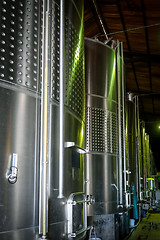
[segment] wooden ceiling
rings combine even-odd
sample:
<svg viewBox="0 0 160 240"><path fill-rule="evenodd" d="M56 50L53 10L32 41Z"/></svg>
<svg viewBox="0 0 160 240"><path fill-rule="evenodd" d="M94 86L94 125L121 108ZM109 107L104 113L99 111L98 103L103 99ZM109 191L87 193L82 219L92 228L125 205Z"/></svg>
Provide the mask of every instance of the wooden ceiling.
<svg viewBox="0 0 160 240"><path fill-rule="evenodd" d="M160 125L160 2L156 0L85 0L85 9L84 22L85 36L91 38L96 37L101 41L106 39L105 32L108 38L115 40L123 41L125 67L126 69L126 79L127 91L134 93L139 96L140 118L146 122L146 130L150 137L150 141L152 150L157 163L158 170L160 171L160 129L158 129L158 125Z"/></svg>

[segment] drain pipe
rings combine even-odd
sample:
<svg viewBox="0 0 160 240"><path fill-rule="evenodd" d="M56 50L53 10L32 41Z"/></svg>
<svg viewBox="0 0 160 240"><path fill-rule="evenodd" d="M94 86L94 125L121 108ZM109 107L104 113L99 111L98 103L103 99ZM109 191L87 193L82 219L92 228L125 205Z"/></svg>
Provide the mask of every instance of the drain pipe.
<svg viewBox="0 0 160 240"><path fill-rule="evenodd" d="M47 179L47 152L48 148L47 144L48 136L48 96L49 98L48 91L48 73L49 75L48 68L48 64L49 58L48 60L49 36L49 13L48 9L49 9L48 1L44 1L43 4L43 34L42 45L43 43L42 50L42 87L41 108L41 170L40 168L41 173L40 182L41 180L40 201L40 230L39 230L41 234L42 231L42 239L46 239L47 231Z"/></svg>
<svg viewBox="0 0 160 240"><path fill-rule="evenodd" d="M123 186L122 173L123 172L122 165L122 143L121 138L122 134L121 129L122 125L121 124L121 83L120 66L120 44L118 40L117 43L117 67L118 83L118 125L119 141L119 191L120 189L119 194L119 204L121 208L123 205L123 197L122 190Z"/></svg>
<svg viewBox="0 0 160 240"><path fill-rule="evenodd" d="M124 95L125 90L124 75L124 69L123 62L124 64L123 53L123 42L121 42L121 54L122 70L122 98L123 114L123 147L124 153L123 151L124 163L124 186L125 202L127 208L128 206L127 201L128 203L127 198L128 198L126 190L126 153L125 138L125 130L126 132L125 125L125 93Z"/></svg>
<svg viewBox="0 0 160 240"><path fill-rule="evenodd" d="M139 163L138 161L139 169L139 177L138 175L139 181L139 198L140 200L141 186L141 165L140 150L140 128L139 123L140 125L139 114L139 99L137 95L137 116L138 120L137 118L138 122L138 157Z"/></svg>
<svg viewBox="0 0 160 240"><path fill-rule="evenodd" d="M44 113L43 117L44 121L44 127L43 138L44 136L43 143L43 206L42 223L42 232L45 239L46 235L46 212L47 198L46 193L47 195L47 137L48 119L48 27L49 21L48 23L49 17L49 13L47 10L46 15L46 29L45 33L46 37L45 50L45 70L44 89Z"/></svg>
<svg viewBox="0 0 160 240"><path fill-rule="evenodd" d="M139 200L139 183L138 178L139 172L138 157L138 123L137 125L138 120L136 119L138 119L137 106L137 98L135 95L135 102L134 100L135 104L135 123L136 139L136 150L135 148L136 152L135 154L136 158L136 184L135 188L136 188L137 197Z"/></svg>
<svg viewBox="0 0 160 240"><path fill-rule="evenodd" d="M65 11L64 0L60 0L60 95L59 102L60 106L59 117L59 134L60 132L59 141L59 191L58 198L63 198L64 196L64 192L63 194L64 188L64 181L63 177L64 173L63 174L64 164L64 138L63 134L64 130L64 122L63 124L64 118L64 83L65 75L64 77L65 71L64 72L65 64L65 22L64 18L65 14Z"/></svg>

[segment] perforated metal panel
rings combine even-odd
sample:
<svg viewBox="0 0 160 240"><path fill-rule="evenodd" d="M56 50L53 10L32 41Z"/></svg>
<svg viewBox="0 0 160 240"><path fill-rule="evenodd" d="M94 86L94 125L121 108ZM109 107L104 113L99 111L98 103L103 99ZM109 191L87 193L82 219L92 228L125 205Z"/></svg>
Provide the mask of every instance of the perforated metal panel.
<svg viewBox="0 0 160 240"><path fill-rule="evenodd" d="M33 0L35 1L27 0L23 1L17 0L4 0L0 2L0 13L1 17L0 22L0 79L4 81L10 82L24 86L35 91L37 90L38 86L37 79L39 74L37 69L38 63L38 54L39 45L38 41L39 27L39 10L40 4L39 0Z"/></svg>
<svg viewBox="0 0 160 240"><path fill-rule="evenodd" d="M53 99L59 101L59 88L60 66L60 10L59 5L57 5L53 0L52 7L52 43L51 41L52 47L52 53L51 57L52 71L52 94L51 94Z"/></svg>
<svg viewBox="0 0 160 240"><path fill-rule="evenodd" d="M118 149L117 140L117 130L118 132L117 125L117 117L115 113L108 111L109 110L88 107L86 110L86 143L87 149L88 151L101 152L105 152L110 153L117 154Z"/></svg>
<svg viewBox="0 0 160 240"><path fill-rule="evenodd" d="M65 105L71 110L79 117L84 120L85 104L85 92L84 71L84 55L83 32L83 27L80 32L76 29L71 21L67 17L65 20L65 87L64 85L65 91ZM60 37L59 39L60 31L60 21L59 6L54 3L53 2L52 20L53 24L52 31L52 86L52 98L57 101L59 101L59 90L60 92L59 85L59 57L60 48L59 50L60 42ZM58 33L58 38L57 36Z"/></svg>

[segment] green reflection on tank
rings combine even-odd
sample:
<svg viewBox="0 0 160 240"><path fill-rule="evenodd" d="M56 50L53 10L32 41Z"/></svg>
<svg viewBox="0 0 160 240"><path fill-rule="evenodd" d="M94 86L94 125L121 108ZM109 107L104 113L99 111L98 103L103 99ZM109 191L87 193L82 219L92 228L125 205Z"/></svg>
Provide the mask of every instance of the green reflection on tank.
<svg viewBox="0 0 160 240"><path fill-rule="evenodd" d="M80 28L78 36L78 42L75 44L74 49L72 53L70 52L67 54L72 54L71 65L69 68L68 76L66 76L67 86L67 93L65 97L65 103L69 108L71 104L72 101L73 108L72 109L84 122L85 118L85 81L84 62L84 38L83 19L82 19ZM79 102L77 104L76 98L78 98ZM76 105L80 104L79 105L79 106Z"/></svg>
<svg viewBox="0 0 160 240"><path fill-rule="evenodd" d="M112 99L113 93L115 90L116 84L115 80L116 82L116 76L115 78L116 70L116 59L114 54L113 59L114 57L113 61L113 65L112 72L110 80L110 85L108 93L108 98L111 99Z"/></svg>

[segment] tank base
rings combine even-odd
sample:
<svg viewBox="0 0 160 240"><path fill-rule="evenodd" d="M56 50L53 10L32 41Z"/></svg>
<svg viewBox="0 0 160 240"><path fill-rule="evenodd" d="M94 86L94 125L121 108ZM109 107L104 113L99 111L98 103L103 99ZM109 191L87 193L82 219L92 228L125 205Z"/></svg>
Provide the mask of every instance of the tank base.
<svg viewBox="0 0 160 240"><path fill-rule="evenodd" d="M94 226L95 230L96 237L101 239L102 240L119 240L119 218L118 214L109 214L105 215L101 215L89 216L88 219L88 225L90 225Z"/></svg>

